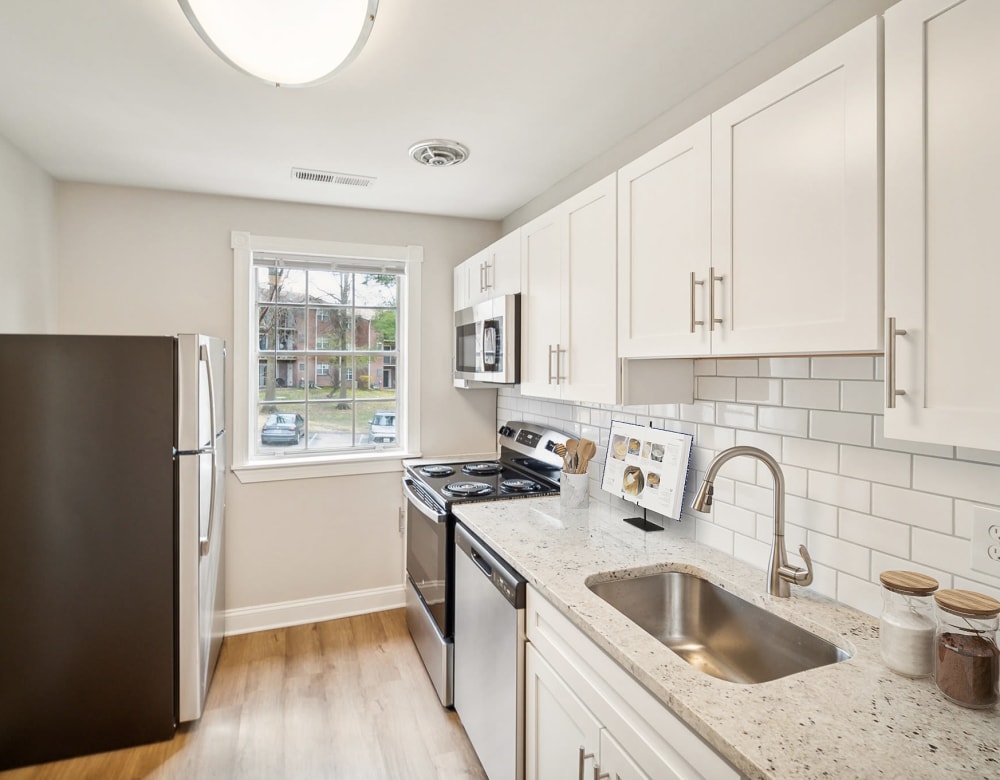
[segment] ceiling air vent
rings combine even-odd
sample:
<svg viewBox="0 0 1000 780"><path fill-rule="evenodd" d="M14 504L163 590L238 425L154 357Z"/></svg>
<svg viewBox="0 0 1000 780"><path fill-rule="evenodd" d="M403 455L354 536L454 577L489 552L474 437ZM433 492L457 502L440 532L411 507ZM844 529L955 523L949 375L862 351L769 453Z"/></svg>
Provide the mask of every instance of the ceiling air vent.
<svg viewBox="0 0 1000 780"><path fill-rule="evenodd" d="M461 144L453 141L437 139L418 142L411 147L409 151L410 156L419 163L433 167L445 167L459 164L465 161L469 155L468 149Z"/></svg>
<svg viewBox="0 0 1000 780"><path fill-rule="evenodd" d="M327 184L332 184L366 188L372 186L376 180L374 177L298 168L292 168L292 178L301 181L308 181Z"/></svg>

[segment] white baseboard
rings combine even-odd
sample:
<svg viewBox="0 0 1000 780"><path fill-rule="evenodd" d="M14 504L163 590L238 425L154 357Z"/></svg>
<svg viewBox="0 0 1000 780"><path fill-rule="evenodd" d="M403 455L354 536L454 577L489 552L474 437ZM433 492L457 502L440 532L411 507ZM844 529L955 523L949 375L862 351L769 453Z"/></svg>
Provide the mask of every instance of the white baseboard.
<svg viewBox="0 0 1000 780"><path fill-rule="evenodd" d="M403 607L405 603L404 585L399 585L313 598L225 610L225 635L234 635L323 621Z"/></svg>

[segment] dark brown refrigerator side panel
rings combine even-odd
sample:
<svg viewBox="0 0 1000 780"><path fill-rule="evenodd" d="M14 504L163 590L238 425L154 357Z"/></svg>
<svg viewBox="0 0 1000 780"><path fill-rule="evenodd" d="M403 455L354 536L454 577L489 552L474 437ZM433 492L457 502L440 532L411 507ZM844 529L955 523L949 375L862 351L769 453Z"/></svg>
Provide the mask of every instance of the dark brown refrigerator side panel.
<svg viewBox="0 0 1000 780"><path fill-rule="evenodd" d="M0 769L171 738L175 722L175 533L173 442L174 438L174 338L1 335L0 340L0 724Z"/></svg>

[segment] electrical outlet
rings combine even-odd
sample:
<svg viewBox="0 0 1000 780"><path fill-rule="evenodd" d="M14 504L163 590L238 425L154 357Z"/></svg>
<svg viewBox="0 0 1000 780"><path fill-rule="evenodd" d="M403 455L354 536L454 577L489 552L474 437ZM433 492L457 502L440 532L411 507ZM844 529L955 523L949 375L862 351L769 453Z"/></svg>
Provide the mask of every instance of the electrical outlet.
<svg viewBox="0 0 1000 780"><path fill-rule="evenodd" d="M972 523L972 569L987 574L1000 577L1000 511L978 506L973 508Z"/></svg>

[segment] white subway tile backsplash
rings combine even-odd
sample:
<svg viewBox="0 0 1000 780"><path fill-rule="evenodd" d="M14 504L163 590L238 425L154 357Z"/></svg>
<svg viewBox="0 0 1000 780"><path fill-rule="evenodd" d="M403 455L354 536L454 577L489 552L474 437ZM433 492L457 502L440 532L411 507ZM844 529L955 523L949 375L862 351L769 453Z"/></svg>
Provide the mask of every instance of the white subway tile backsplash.
<svg viewBox="0 0 1000 780"><path fill-rule="evenodd" d="M701 520L696 523L696 540L700 542L730 555L733 554L734 535L732 531L709 521Z"/></svg>
<svg viewBox="0 0 1000 780"><path fill-rule="evenodd" d="M870 567L870 552L868 548L845 541L838 538L814 532L809 532L807 547L812 558L817 561L860 578L868 579Z"/></svg>
<svg viewBox="0 0 1000 780"><path fill-rule="evenodd" d="M728 428L712 425L699 425L695 437L695 444L705 448L719 451L733 446L735 442L735 432L732 428Z"/></svg>
<svg viewBox="0 0 1000 780"><path fill-rule="evenodd" d="M686 488L684 522L689 523L698 540L760 568L762 589L773 530L773 480L769 470L753 458L734 458L727 463L716 480L713 514L695 513L689 505L714 455L735 444L760 447L780 461L785 478L786 544L792 562L799 544L807 543L814 559L815 580L811 589L876 615L881 607L878 573L890 569L913 569L937 578L942 587L962 587L1000 595L1000 579L971 570L970 541L974 506L1000 506L1000 452L885 439L882 413L884 362L882 356L816 357L695 360L696 400L691 404L658 404L627 407L536 399L522 396L519 387L500 388L497 398L497 422L522 418L596 440L600 449L591 470L594 480L592 499L634 513L634 506L598 489L613 419L693 434L695 438Z"/></svg>
<svg viewBox="0 0 1000 780"><path fill-rule="evenodd" d="M947 458L954 458L955 448L950 446L926 443L913 442L895 439L887 439L884 435L884 419L881 415L875 418L874 433L874 444L876 448Z"/></svg>
<svg viewBox="0 0 1000 780"><path fill-rule="evenodd" d="M758 430L771 433L802 437L806 437L808 433L808 410L763 406L758 408Z"/></svg>
<svg viewBox="0 0 1000 780"><path fill-rule="evenodd" d="M719 402L716 406L716 424L723 426L727 426L735 428L752 430L756 428L756 419L757 407L752 405Z"/></svg>
<svg viewBox="0 0 1000 780"><path fill-rule="evenodd" d="M721 503L713 506L713 519L716 524L740 534L747 536L756 536L756 514L752 511L728 504Z"/></svg>
<svg viewBox="0 0 1000 780"><path fill-rule="evenodd" d="M708 401L697 400L692 404L682 404L680 408L681 420L699 423L715 423L715 404Z"/></svg>
<svg viewBox="0 0 1000 780"><path fill-rule="evenodd" d="M827 410L839 410L839 382L819 379L784 379L783 384L783 403L787 407L805 408Z"/></svg>
<svg viewBox="0 0 1000 780"><path fill-rule="evenodd" d="M731 377L702 376L696 378L696 393L698 398L703 400L724 401L736 401L736 379Z"/></svg>
<svg viewBox="0 0 1000 780"><path fill-rule="evenodd" d="M782 384L780 379L743 377L737 378L736 391L736 401L742 403L752 403L770 405L778 405L782 404L781 392Z"/></svg>
<svg viewBox="0 0 1000 780"><path fill-rule="evenodd" d="M879 586L860 578L851 576L842 572L838 572L837 579L837 600L849 606L876 617L881 613L882 603L881 590Z"/></svg>
<svg viewBox="0 0 1000 780"><path fill-rule="evenodd" d="M902 557L908 557L910 550L910 526L845 509L839 511L839 537L844 540L856 543L875 550Z"/></svg>
<svg viewBox="0 0 1000 780"><path fill-rule="evenodd" d="M815 357L811 359L811 376L815 378L856 380L870 380L874 378L874 358L861 356L853 357Z"/></svg>
<svg viewBox="0 0 1000 780"><path fill-rule="evenodd" d="M835 442L865 446L870 446L872 442L872 419L871 415L849 413L832 411L812 410L810 414L810 438Z"/></svg>
<svg viewBox="0 0 1000 780"><path fill-rule="evenodd" d="M1000 466L917 456L914 460L913 487L920 490L954 496L1000 506Z"/></svg>
<svg viewBox="0 0 1000 780"><path fill-rule="evenodd" d="M841 386L841 410L847 412L855 412L873 414L882 414L884 409L884 386L882 382L866 381L842 381Z"/></svg>
<svg viewBox="0 0 1000 780"><path fill-rule="evenodd" d="M836 443L815 441L806 439L787 438L783 439L783 462L809 469L834 473L838 471L839 451Z"/></svg>
<svg viewBox="0 0 1000 780"><path fill-rule="evenodd" d="M772 489L737 481L735 485L735 503L741 507L766 516L773 516L774 506L774 495Z"/></svg>
<svg viewBox="0 0 1000 780"><path fill-rule="evenodd" d="M871 504L871 483L851 478L839 476L818 471L809 471L808 498L863 512L868 512Z"/></svg>
<svg viewBox="0 0 1000 780"><path fill-rule="evenodd" d="M758 376L765 377L809 378L809 358L765 358L759 360Z"/></svg>
<svg viewBox="0 0 1000 780"><path fill-rule="evenodd" d="M946 533L951 533L953 526L953 503L951 498L918 492L911 490L873 483L872 490L872 514L930 530Z"/></svg>
<svg viewBox="0 0 1000 780"><path fill-rule="evenodd" d="M736 358L732 359L718 359L716 365L716 372L718 376L741 377L756 377L758 374L758 359L751 359Z"/></svg>
<svg viewBox="0 0 1000 780"><path fill-rule="evenodd" d="M969 542L950 535L936 533L915 527L912 533L912 560L949 572L957 576L973 576L971 569L971 554Z"/></svg>
<svg viewBox="0 0 1000 780"><path fill-rule="evenodd" d="M832 505L817 502L795 496L786 496L786 522L814 531L831 536L836 536L838 531L838 508Z"/></svg>
<svg viewBox="0 0 1000 780"><path fill-rule="evenodd" d="M840 447L840 471L842 475L903 487L910 486L911 470L911 457L907 454L874 449L868 447L848 446Z"/></svg>

